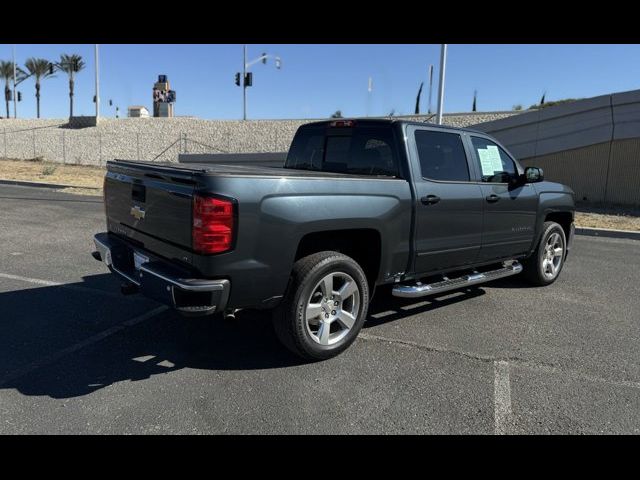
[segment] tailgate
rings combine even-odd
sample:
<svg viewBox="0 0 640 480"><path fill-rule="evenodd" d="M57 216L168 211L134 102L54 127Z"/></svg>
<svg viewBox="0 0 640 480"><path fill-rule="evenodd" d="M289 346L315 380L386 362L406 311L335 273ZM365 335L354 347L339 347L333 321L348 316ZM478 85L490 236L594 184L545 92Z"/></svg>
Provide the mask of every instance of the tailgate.
<svg viewBox="0 0 640 480"><path fill-rule="evenodd" d="M185 169L117 161L119 162L109 162L104 191L106 213L109 225L124 226L129 228L115 228L117 234L136 238L135 231L171 244L190 249L192 241L192 198L196 183L195 178L199 171L189 171Z"/></svg>

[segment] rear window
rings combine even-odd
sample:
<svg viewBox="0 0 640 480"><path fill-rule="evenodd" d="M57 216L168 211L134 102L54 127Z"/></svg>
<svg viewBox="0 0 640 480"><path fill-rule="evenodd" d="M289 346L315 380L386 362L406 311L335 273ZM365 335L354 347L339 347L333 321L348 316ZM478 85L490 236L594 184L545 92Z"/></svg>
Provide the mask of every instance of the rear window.
<svg viewBox="0 0 640 480"><path fill-rule="evenodd" d="M393 133L390 127L362 127L342 128L333 130L322 127L300 129L294 139L285 164L285 168L323 171L341 173L373 175L398 176L398 164L393 145Z"/></svg>

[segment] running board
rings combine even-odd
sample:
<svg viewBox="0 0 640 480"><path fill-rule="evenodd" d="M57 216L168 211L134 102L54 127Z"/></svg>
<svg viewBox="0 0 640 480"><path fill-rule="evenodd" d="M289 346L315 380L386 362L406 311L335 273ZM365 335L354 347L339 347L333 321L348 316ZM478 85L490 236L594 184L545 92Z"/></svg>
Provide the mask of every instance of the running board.
<svg viewBox="0 0 640 480"><path fill-rule="evenodd" d="M395 285L392 291L393 296L405 298L413 298L436 294L498 279L521 273L523 267L518 261L513 262L498 269L480 273L476 272L456 278L449 279L445 275L444 280L428 284L424 284L420 282L412 285Z"/></svg>

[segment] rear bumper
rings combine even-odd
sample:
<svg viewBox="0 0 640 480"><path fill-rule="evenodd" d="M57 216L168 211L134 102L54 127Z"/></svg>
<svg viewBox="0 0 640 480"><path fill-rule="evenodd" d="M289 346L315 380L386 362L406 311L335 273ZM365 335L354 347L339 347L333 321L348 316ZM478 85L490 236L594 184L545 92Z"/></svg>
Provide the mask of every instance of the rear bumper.
<svg viewBox="0 0 640 480"><path fill-rule="evenodd" d="M230 281L226 279L208 279L194 278L185 270L144 250L133 247L119 238L107 233L99 233L94 236L94 243L96 247L93 257L106 264L112 272L118 275L129 284L134 285L141 294L189 315L205 315L224 310L228 301L230 289ZM149 259L136 268L134 258L134 251Z"/></svg>

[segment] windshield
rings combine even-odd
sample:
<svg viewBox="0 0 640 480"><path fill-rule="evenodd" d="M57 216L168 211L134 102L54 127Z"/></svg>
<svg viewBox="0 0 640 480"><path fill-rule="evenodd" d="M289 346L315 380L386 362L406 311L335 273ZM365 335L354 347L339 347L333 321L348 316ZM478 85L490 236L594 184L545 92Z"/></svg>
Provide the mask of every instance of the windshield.
<svg viewBox="0 0 640 480"><path fill-rule="evenodd" d="M294 139L286 161L284 167L292 169L354 174L394 176L398 176L398 164L394 147L393 132L390 126L373 127L327 128L323 126L317 127L300 128Z"/></svg>

